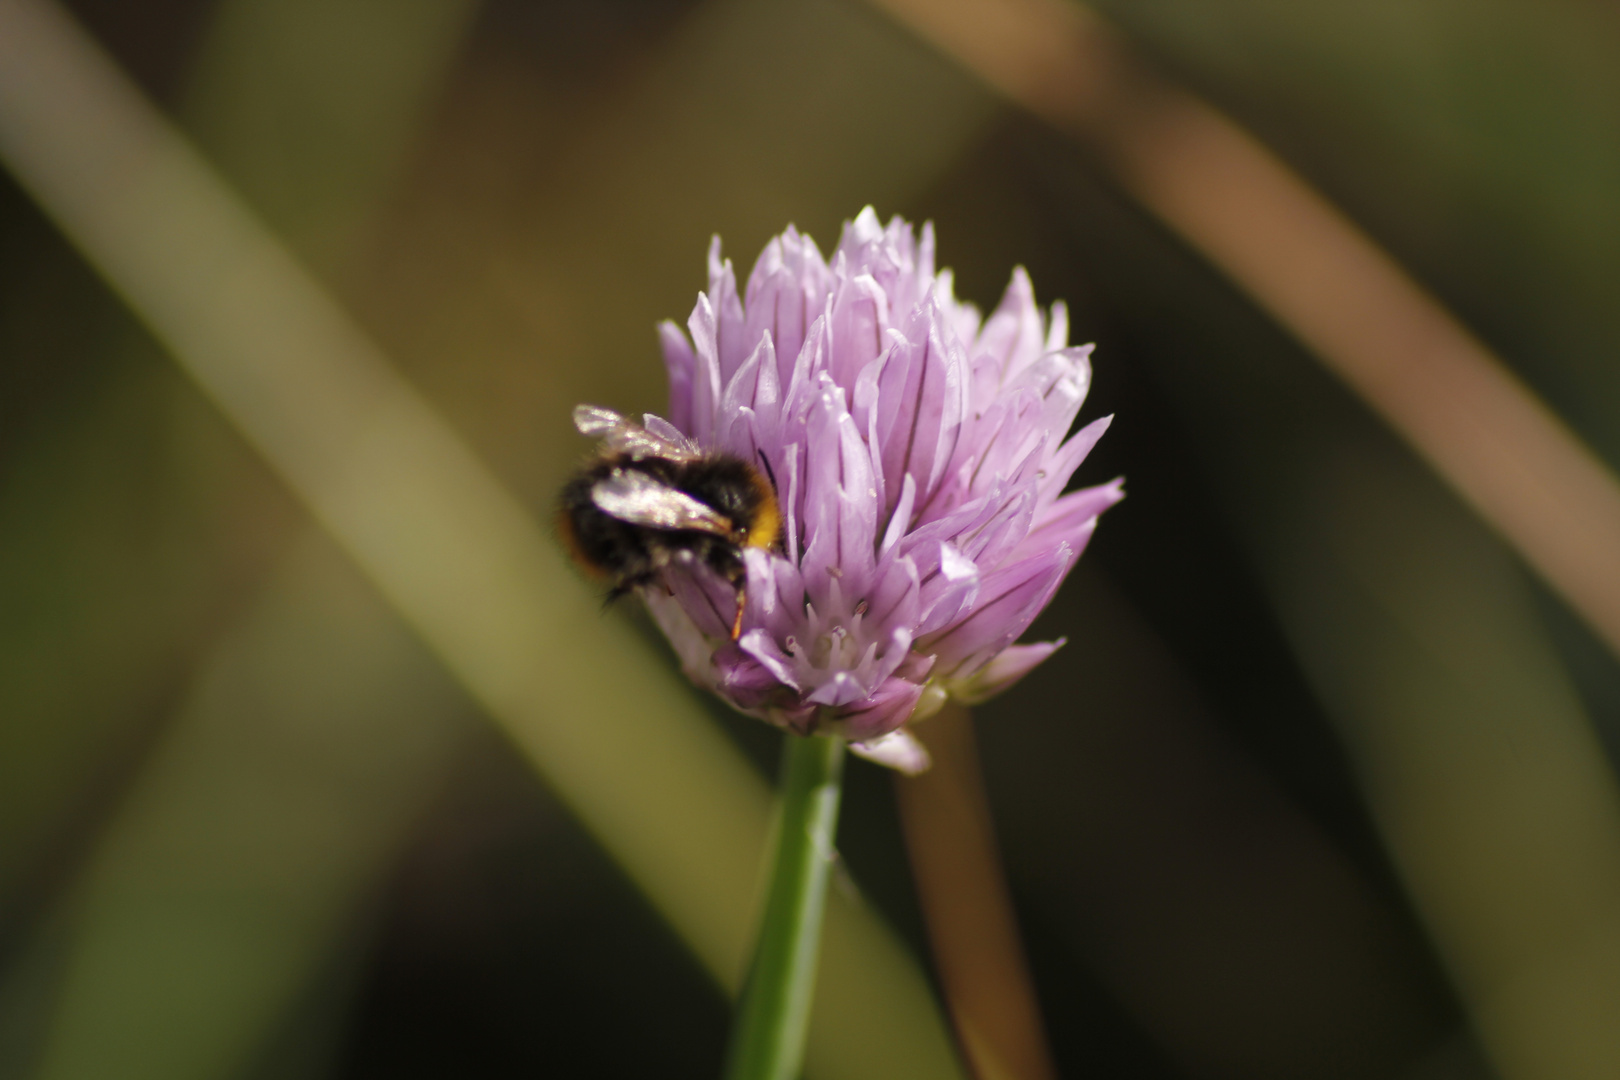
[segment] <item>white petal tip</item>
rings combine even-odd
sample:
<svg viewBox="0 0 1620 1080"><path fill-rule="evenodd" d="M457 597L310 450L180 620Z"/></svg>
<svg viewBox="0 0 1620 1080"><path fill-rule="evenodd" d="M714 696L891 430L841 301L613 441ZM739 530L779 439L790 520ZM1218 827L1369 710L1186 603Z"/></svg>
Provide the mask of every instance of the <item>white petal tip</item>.
<svg viewBox="0 0 1620 1080"><path fill-rule="evenodd" d="M857 755L910 776L919 775L931 766L931 759L925 747L914 737L904 730L897 730L881 737L863 742L850 743L850 750Z"/></svg>

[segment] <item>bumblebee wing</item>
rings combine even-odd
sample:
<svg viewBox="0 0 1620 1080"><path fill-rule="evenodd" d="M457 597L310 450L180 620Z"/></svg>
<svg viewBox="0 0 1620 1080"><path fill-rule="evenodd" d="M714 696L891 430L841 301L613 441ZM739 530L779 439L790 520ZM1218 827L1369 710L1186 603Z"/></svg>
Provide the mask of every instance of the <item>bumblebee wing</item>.
<svg viewBox="0 0 1620 1080"><path fill-rule="evenodd" d="M585 404L580 404L573 411L573 420L580 433L588 437L605 438L614 431L630 423L621 415L613 411L602 407Z"/></svg>
<svg viewBox="0 0 1620 1080"><path fill-rule="evenodd" d="M678 462L694 461L702 455L698 448L672 425L660 420L658 431L651 431L611 410L602 407L582 404L575 408L573 416L576 427L582 434L602 439L609 450L628 454L637 458L655 457Z"/></svg>
<svg viewBox="0 0 1620 1080"><path fill-rule="evenodd" d="M695 443L670 422L654 414L644 414L644 429L647 434L660 439L673 448L681 450L694 459L701 456L701 452Z"/></svg>
<svg viewBox="0 0 1620 1080"><path fill-rule="evenodd" d="M629 470L620 470L597 482L591 489L592 502L603 513L630 524L662 530L688 530L705 532L728 538L733 532L733 522L710 506L643 473Z"/></svg>

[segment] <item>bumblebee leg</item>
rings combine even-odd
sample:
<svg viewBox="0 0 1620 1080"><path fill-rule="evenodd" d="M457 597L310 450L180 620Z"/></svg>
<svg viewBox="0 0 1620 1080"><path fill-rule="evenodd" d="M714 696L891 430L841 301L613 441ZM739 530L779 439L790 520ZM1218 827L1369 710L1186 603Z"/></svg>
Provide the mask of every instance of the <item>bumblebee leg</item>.
<svg viewBox="0 0 1620 1080"><path fill-rule="evenodd" d="M738 585L737 594L737 604L735 616L730 635L733 642L737 641L740 637L746 601L746 582Z"/></svg>

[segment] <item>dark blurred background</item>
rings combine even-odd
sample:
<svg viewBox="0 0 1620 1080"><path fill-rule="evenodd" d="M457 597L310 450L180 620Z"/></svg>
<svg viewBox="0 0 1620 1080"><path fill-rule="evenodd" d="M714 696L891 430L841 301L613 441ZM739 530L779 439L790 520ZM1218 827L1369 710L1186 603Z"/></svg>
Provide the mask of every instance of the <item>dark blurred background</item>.
<svg viewBox="0 0 1620 1080"><path fill-rule="evenodd" d="M1563 1046L1571 1076L1620 1076L1620 1046L1570 1017L1620 1015L1620 828L1611 757L1620 740L1620 670L1613 656L1382 423L1224 277L1125 197L1084 146L1019 111L877 9L853 0L78 0L68 5L539 518L581 448L567 414L579 400L656 412L663 402L654 322L690 312L711 233L745 271L766 239L792 221L827 249L862 205L934 223L959 296L993 307L1015 263L1028 267L1042 302L1068 301L1076 340L1097 342L1095 386L1081 419L1117 415L1077 483L1127 476L1128 493L1032 636L1069 638L1062 653L976 717L993 810L1046 1024L1066 1077L1530 1079L1538 1046ZM723 994L620 872L310 522L295 500L13 182L0 174L0 1075L51 1077L702 1077L716 1074L728 1014ZM1612 465L1620 452L1620 9L1590 0L1108 1L1099 5L1150 65L1235 115L1348 212L1468 323ZM852 876L920 956L926 949L886 773L854 764L840 837ZM768 776L775 734L714 712ZM299 621L312 596L330 616L315 630Z"/></svg>

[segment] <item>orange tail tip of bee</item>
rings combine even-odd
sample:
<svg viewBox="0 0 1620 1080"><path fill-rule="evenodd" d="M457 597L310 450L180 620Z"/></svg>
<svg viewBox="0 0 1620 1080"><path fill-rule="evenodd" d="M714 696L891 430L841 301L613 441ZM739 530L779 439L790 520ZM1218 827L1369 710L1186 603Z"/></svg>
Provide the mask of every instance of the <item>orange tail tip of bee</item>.
<svg viewBox="0 0 1620 1080"><path fill-rule="evenodd" d="M555 532L565 552L586 577L593 581L604 582L611 580L613 576L610 570L603 566L588 555L581 541L572 516L567 506L558 506L554 516Z"/></svg>

